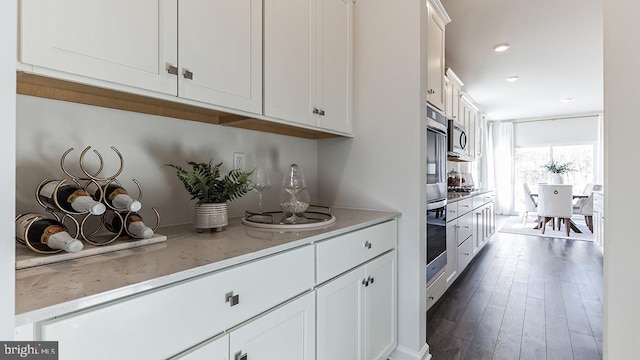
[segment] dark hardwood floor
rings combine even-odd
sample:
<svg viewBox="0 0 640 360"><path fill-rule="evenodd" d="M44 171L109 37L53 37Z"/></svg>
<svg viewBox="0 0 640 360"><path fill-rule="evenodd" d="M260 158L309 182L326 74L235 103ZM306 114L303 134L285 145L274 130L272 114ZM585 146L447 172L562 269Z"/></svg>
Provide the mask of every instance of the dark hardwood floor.
<svg viewBox="0 0 640 360"><path fill-rule="evenodd" d="M585 241L557 239L508 234L496 232L491 240L435 305L427 312L427 342L434 360L476 359L565 360L581 360L602 359L603 342L602 325L602 254L594 243Z"/></svg>

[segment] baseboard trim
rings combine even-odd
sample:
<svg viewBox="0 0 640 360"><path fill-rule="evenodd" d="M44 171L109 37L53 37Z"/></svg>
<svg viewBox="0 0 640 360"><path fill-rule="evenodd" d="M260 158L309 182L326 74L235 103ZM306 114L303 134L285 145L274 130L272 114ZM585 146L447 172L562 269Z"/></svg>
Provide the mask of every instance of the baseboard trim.
<svg viewBox="0 0 640 360"><path fill-rule="evenodd" d="M422 349L417 353L405 347L397 346L388 358L388 360L431 360L432 356L429 352L429 345L425 343Z"/></svg>

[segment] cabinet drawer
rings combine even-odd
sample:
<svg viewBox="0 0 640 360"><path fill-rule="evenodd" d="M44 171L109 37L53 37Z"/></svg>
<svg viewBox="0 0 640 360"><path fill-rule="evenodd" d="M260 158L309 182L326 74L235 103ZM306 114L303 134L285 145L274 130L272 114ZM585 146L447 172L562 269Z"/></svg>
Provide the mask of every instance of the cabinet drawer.
<svg viewBox="0 0 640 360"><path fill-rule="evenodd" d="M461 216L469 212L473 209L473 199L474 198L470 197L458 201L458 216Z"/></svg>
<svg viewBox="0 0 640 360"><path fill-rule="evenodd" d="M397 241L397 222L394 220L317 243L316 247L317 285L353 268L387 251L396 247Z"/></svg>
<svg viewBox="0 0 640 360"><path fill-rule="evenodd" d="M458 220L458 233L457 237L458 241L458 245L459 245L473 235L473 222L474 212L469 212L461 216Z"/></svg>
<svg viewBox="0 0 640 360"><path fill-rule="evenodd" d="M446 216L448 222L449 221L453 220L458 217L458 202L451 202L453 203L448 203L446 206L447 218Z"/></svg>
<svg viewBox="0 0 640 360"><path fill-rule="evenodd" d="M112 302L99 307L45 322L42 327L42 340L57 340L66 358L75 359L86 358L87 354L91 354L92 359L167 358L285 301L311 288L313 284L313 246L308 246L245 264L196 279L180 283L140 295ZM238 303L232 306L226 299L228 292L238 296Z"/></svg>
<svg viewBox="0 0 640 360"><path fill-rule="evenodd" d="M427 296L427 310L434 304L439 300L444 293L446 289L446 277L443 273L435 279L427 288L426 292Z"/></svg>
<svg viewBox="0 0 640 360"><path fill-rule="evenodd" d="M461 274L462 272L473 258L473 238L469 238L458 246L458 274Z"/></svg>

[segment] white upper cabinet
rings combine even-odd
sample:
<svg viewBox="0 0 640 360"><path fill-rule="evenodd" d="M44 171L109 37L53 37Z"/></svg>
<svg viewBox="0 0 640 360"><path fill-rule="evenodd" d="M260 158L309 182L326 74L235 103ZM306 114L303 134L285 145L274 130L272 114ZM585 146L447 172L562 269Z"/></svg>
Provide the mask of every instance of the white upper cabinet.
<svg viewBox="0 0 640 360"><path fill-rule="evenodd" d="M181 97L208 103L212 103L260 114L262 109L262 2L253 0L190 0L179 2L178 17L178 49L179 57L178 92Z"/></svg>
<svg viewBox="0 0 640 360"><path fill-rule="evenodd" d="M428 80L427 101L442 111L445 111L445 98L446 94L445 89L444 75L445 55L445 27L446 23L441 14L436 10L431 2L428 2L427 41L428 41L427 48L427 74Z"/></svg>
<svg viewBox="0 0 640 360"><path fill-rule="evenodd" d="M119 0L21 0L20 5L19 60L26 64L150 90L172 95L177 95L176 76L167 73L167 64L175 64L177 60L177 19L176 14L177 0L141 0L137 1Z"/></svg>
<svg viewBox="0 0 640 360"><path fill-rule="evenodd" d="M117 84L135 87L225 107L256 113L262 113L262 2L253 0L218 0L214 1L196 0L183 1L171 0L142 0L138 1L114 0L21 0L20 61L23 63Z"/></svg>
<svg viewBox="0 0 640 360"><path fill-rule="evenodd" d="M264 114L271 117L348 134L352 132L351 104L353 87L353 2L349 0L326 0L322 1L310 0L264 0Z"/></svg>

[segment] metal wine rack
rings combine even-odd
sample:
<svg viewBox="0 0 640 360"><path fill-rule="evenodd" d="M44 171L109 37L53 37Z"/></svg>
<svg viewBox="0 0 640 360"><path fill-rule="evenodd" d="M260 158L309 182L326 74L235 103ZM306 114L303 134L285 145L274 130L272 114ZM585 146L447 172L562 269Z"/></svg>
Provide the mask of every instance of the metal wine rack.
<svg viewBox="0 0 640 360"><path fill-rule="evenodd" d="M87 146L81 153L79 159L79 166L83 175L79 176L72 174L65 164L66 157L75 149L70 147L61 157L60 166L63 172L68 178L61 180L54 189L53 201L55 206L50 205L42 201L39 197L40 190L50 179L45 179L36 187L35 194L36 201L47 212L51 214L60 222L71 221L75 228L75 234L69 234L77 239L79 235L83 241L93 245L101 246L110 244L120 237L123 233L132 238L136 238L127 230L126 219L131 214L130 210L126 212L115 208L105 200L104 188L113 183L122 186L117 178L121 174L124 167L124 158L118 149L111 147L118 157L120 163L118 171L110 176L101 176L104 166L104 159L98 150L92 150L99 162L99 168L93 173L89 172L85 164L85 157L92 146ZM106 212L98 216L85 212L74 212L63 209L59 204L56 194L59 188L64 185L68 180L81 187L91 194L97 192L101 196L95 201L102 202L107 208ZM107 212L113 212L120 220L120 227L117 232L112 228L113 236L105 236L110 232L100 230L106 229L105 222ZM155 226L151 228L155 232L159 225L160 217L158 210L152 207L156 217ZM138 202L142 197L142 186L136 179L132 179L138 189ZM62 250L44 251L36 249L26 244L31 250L41 253L56 253ZM99 218L98 224L94 224L91 219ZM95 186L94 192L88 190Z"/></svg>

